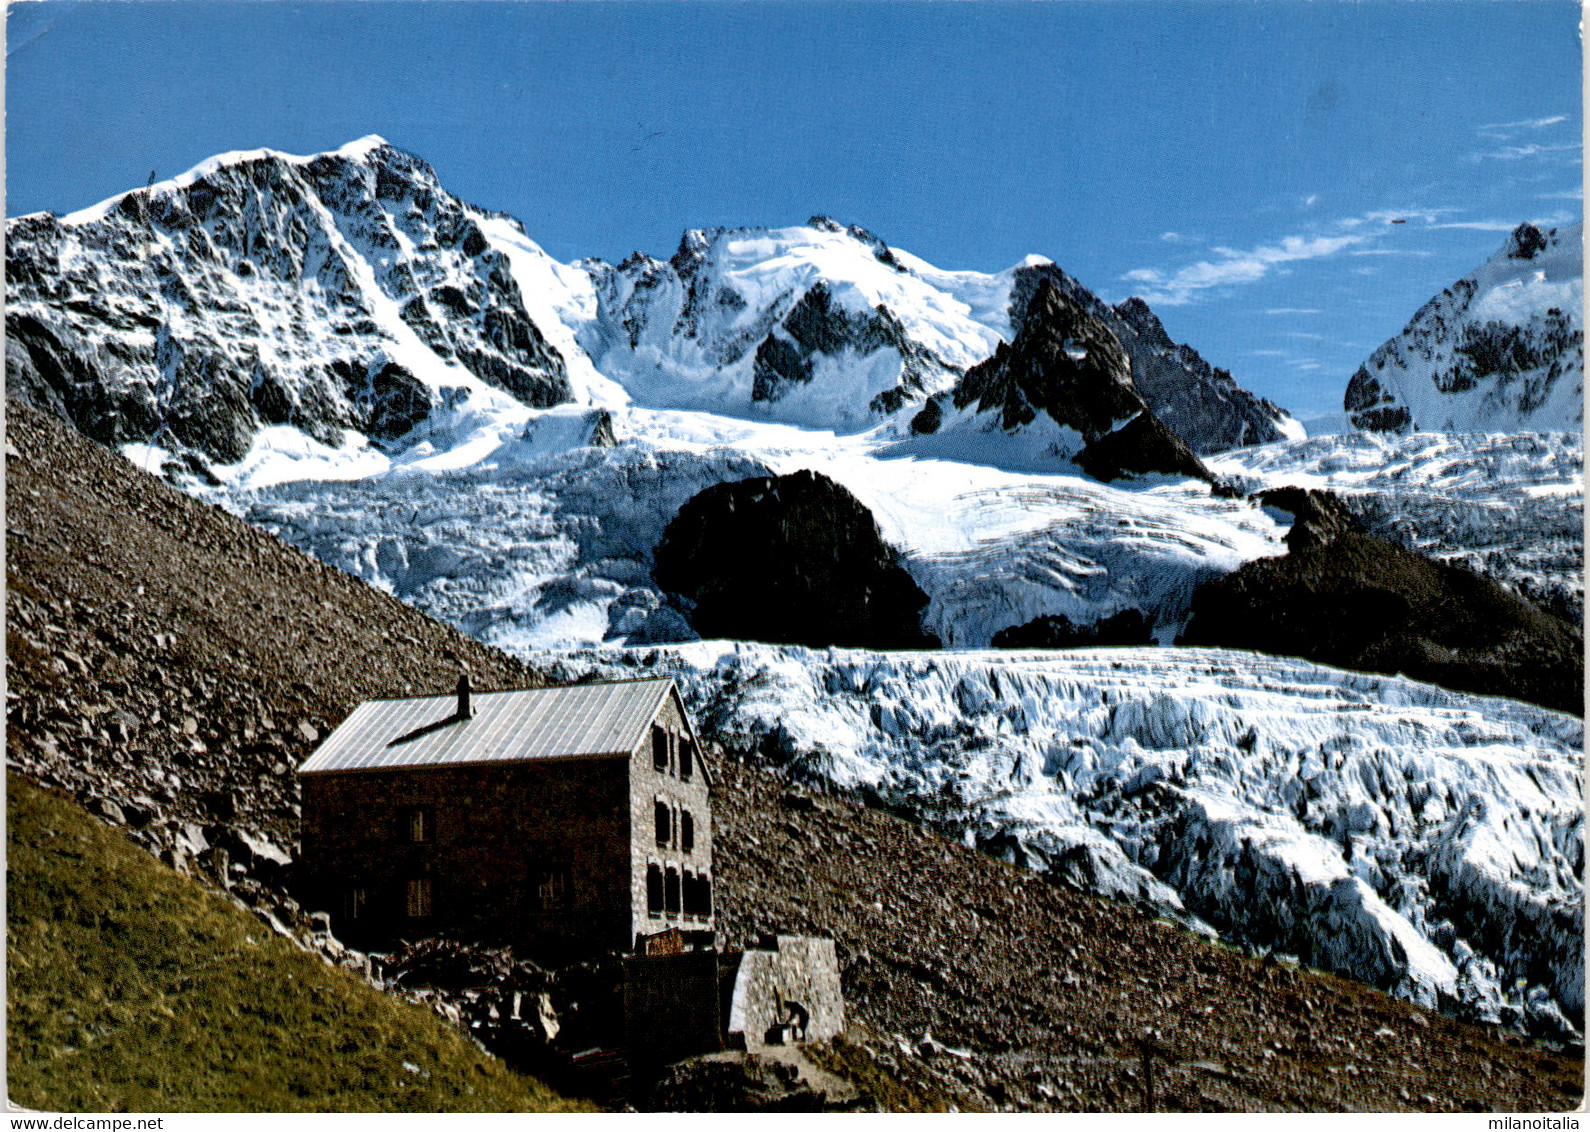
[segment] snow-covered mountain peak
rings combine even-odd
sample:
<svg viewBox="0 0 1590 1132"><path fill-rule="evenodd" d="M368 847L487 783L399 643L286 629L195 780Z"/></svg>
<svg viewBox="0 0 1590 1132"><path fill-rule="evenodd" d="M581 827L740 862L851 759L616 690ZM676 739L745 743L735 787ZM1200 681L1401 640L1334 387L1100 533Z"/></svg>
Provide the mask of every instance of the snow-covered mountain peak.
<svg viewBox="0 0 1590 1132"><path fill-rule="evenodd" d="M104 442L145 444L181 455L195 467L241 461L261 443L347 453L356 467L369 443L391 450L436 441L442 428L454 444L522 426L531 409L552 407L576 396L565 351L574 344L561 312L590 307L588 278L553 264L510 218L472 208L445 192L429 164L371 136L329 153L303 157L264 150L220 155L171 180L121 195L60 222L45 213L8 222L8 383Z"/></svg>
<svg viewBox="0 0 1590 1132"><path fill-rule="evenodd" d="M1496 431L1581 429L1583 420L1582 225L1546 230L1523 223L1485 263L1421 307L1401 333L1379 347L1350 379L1343 404L1355 427L1389 431Z"/></svg>
<svg viewBox="0 0 1590 1132"><path fill-rule="evenodd" d="M59 223L74 226L100 221L127 199L146 201L179 193L198 183L237 167L256 165L295 166L303 167L336 159L369 167L387 165L425 182L432 188L441 188L433 169L421 160L396 148L379 135L371 134L346 144L333 151L311 155L295 155L267 148L226 152L209 157L175 177L154 181L146 187L117 194L94 205L60 216Z"/></svg>
<svg viewBox="0 0 1590 1132"><path fill-rule="evenodd" d="M200 473L286 458L318 473L363 474L405 454L460 466L522 436L532 414L560 404L694 411L904 439L923 405L1016 336L1021 315L1040 276L1061 280L1074 300L1115 328L1147 404L1200 452L1276 438L1285 415L1230 384L1227 390L1190 349L1140 349L1121 318L1043 256L995 273L940 270L859 226L820 216L794 226L691 229L667 262L639 252L619 264L552 261L514 218L472 207L447 193L429 164L372 134L328 153L302 156L264 149L221 154L180 175L59 218L43 213L8 221L9 370L13 387L103 441L162 451ZM1014 465L1027 466L1029 441L1005 438ZM1178 382L1147 380L1167 366ZM1208 400L1214 412L1186 411Z"/></svg>
<svg viewBox="0 0 1590 1132"><path fill-rule="evenodd" d="M767 418L818 427L867 428L912 400L948 387L961 371L994 352L1000 333L979 320L970 305L905 268L888 246L863 229L816 216L809 224L780 228L747 227L688 230L668 263L637 254L616 267L596 271L599 315L580 338L599 370L621 383L638 402Z"/></svg>

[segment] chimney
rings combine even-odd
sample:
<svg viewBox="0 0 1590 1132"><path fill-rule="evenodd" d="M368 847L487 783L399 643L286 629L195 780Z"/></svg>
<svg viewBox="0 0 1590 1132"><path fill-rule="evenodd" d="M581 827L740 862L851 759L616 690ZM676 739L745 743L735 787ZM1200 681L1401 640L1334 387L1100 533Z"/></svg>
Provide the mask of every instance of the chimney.
<svg viewBox="0 0 1590 1132"><path fill-rule="evenodd" d="M470 701L471 691L471 685L467 671L461 673L456 687L457 699L457 708L454 716L459 719L471 719L473 714Z"/></svg>

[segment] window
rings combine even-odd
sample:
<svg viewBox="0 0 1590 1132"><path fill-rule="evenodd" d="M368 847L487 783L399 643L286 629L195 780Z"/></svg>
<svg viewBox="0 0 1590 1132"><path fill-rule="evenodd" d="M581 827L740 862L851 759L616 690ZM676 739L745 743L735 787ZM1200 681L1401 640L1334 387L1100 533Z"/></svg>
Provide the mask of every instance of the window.
<svg viewBox="0 0 1590 1132"><path fill-rule="evenodd" d="M669 762L669 752L668 733L662 728L654 725L652 729L652 744L654 769L660 772L667 773Z"/></svg>
<svg viewBox="0 0 1590 1132"><path fill-rule="evenodd" d="M664 906L664 881L661 868L657 863L648 864L646 885L647 889L647 902L648 912L652 915L660 915Z"/></svg>
<svg viewBox="0 0 1590 1132"><path fill-rule="evenodd" d="M654 809L655 827L655 837L657 846L666 847L670 842L672 829L671 812L667 803L660 800L655 803Z"/></svg>
<svg viewBox="0 0 1590 1132"><path fill-rule="evenodd" d="M693 775L694 753L694 742L687 737L680 740L680 758L679 765L681 780L690 781Z"/></svg>
<svg viewBox="0 0 1590 1132"><path fill-rule="evenodd" d="M686 851L693 849L694 843L694 825L692 815L686 811L681 811L680 820L680 840L681 848Z"/></svg>
<svg viewBox="0 0 1590 1132"><path fill-rule="evenodd" d="M680 912L681 897L680 886L680 877L678 869L670 867L666 870L665 879L665 911L670 916L677 916Z"/></svg>
<svg viewBox="0 0 1590 1132"><path fill-rule="evenodd" d="M432 896L431 880L427 878L415 878L408 881L406 906L407 914L411 919L431 916Z"/></svg>
<svg viewBox="0 0 1590 1132"><path fill-rule="evenodd" d="M537 873L536 896L537 907L542 911L559 911L568 908L568 870L565 866L555 865L540 868Z"/></svg>
<svg viewBox="0 0 1590 1132"><path fill-rule="evenodd" d="M685 870L682 875L682 912L687 917L694 917L696 913L696 877L692 871Z"/></svg>
<svg viewBox="0 0 1590 1132"><path fill-rule="evenodd" d="M709 918L712 914L712 895L710 878L707 874L703 873L698 876L697 883L697 914L703 918Z"/></svg>
<svg viewBox="0 0 1590 1132"><path fill-rule="evenodd" d="M434 832L434 815L431 807L409 807L403 811L403 826L405 839L412 843L427 843L433 840Z"/></svg>

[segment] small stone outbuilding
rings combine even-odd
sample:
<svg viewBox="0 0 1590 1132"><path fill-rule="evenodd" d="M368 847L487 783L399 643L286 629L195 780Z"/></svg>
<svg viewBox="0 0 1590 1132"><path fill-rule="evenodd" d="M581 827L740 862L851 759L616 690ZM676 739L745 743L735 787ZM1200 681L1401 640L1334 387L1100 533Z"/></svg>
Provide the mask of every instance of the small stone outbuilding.
<svg viewBox="0 0 1590 1132"><path fill-rule="evenodd" d="M633 949L640 937L677 927L691 945L711 945L714 927L710 775L685 707L671 679L654 679L472 695L463 679L457 696L365 701L302 766L301 898L312 907L330 910L338 937L362 946L443 934L513 943L536 955L565 956Z"/></svg>
<svg viewBox="0 0 1590 1132"><path fill-rule="evenodd" d="M724 1026L727 1044L732 1048L750 1050L824 1040L840 1035L844 1029L844 1008L835 943L831 938L780 935L764 939L757 948L724 955L723 985L728 999Z"/></svg>

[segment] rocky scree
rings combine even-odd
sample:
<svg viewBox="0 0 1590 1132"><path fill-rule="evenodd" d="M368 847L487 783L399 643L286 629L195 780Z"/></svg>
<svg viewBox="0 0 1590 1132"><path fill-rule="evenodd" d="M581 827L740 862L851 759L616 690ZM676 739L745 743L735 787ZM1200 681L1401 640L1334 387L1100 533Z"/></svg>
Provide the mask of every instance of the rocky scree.
<svg viewBox="0 0 1590 1132"><path fill-rule="evenodd" d="M172 866L224 888L298 942L360 966L289 895L300 813L296 769L323 737L363 699L382 695L446 694L461 667L468 667L478 688L544 685L537 672L208 506L182 495L14 399L7 404L7 758L12 768L66 792Z"/></svg>

